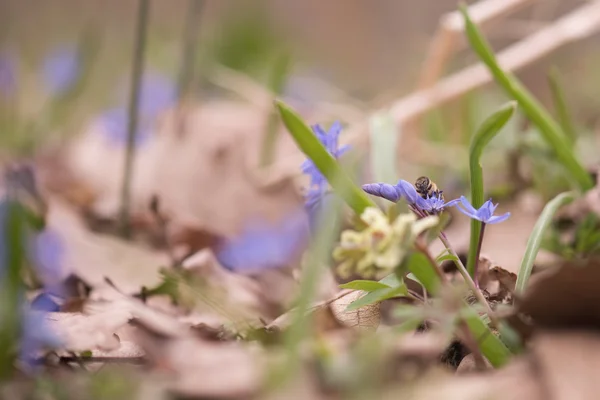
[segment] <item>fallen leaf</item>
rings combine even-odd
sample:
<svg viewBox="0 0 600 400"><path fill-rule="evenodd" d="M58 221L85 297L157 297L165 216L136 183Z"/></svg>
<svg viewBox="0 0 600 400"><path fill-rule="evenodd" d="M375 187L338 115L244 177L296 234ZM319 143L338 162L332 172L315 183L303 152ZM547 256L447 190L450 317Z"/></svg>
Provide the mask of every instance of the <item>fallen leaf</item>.
<svg viewBox="0 0 600 400"><path fill-rule="evenodd" d="M363 291L351 291L351 292L333 301L330 305L333 314L337 320L346 326L368 331L372 330L376 330L379 325L381 319L380 304L378 303L367 305L352 311L346 311L347 308L352 302L367 294Z"/></svg>

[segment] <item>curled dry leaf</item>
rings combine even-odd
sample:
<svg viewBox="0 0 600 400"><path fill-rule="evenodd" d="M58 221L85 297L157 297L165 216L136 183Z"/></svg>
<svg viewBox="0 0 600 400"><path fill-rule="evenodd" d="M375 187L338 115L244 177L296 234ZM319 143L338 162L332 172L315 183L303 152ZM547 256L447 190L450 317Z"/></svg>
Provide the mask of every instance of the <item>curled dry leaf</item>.
<svg viewBox="0 0 600 400"><path fill-rule="evenodd" d="M265 186L248 172L256 168L251 158L260 153L266 115L244 104L231 102L210 102L198 107L172 111L164 115L155 135L138 147L134 168L136 172L132 184L133 213L146 213L152 197L157 195L161 202L161 208L170 219L173 226L202 230L218 236L230 236L238 233L249 218L279 219L302 202L292 177L300 172L298 167L274 183L266 182ZM123 148L108 140L102 126L92 124L84 134L74 142L67 155L69 169L78 175L78 180L89 183L97 197L94 206L95 213L106 216L115 216L118 208L123 158ZM276 153L280 158L282 153L299 152L286 136L281 136L280 147Z"/></svg>
<svg viewBox="0 0 600 400"><path fill-rule="evenodd" d="M347 311L347 307L354 301L364 296L368 292L360 291L351 291L351 292L333 301L330 305L331 310L336 319L344 325L350 327L369 331L376 330L379 325L381 318L380 307L380 303L371 304L352 311Z"/></svg>
<svg viewBox="0 0 600 400"><path fill-rule="evenodd" d="M64 344L64 350L79 351L95 350L110 351L117 350L120 346L120 341L115 333L118 329L127 324L132 315L127 310L115 308L95 315L88 315L77 313L47 313L46 318L48 326Z"/></svg>
<svg viewBox="0 0 600 400"><path fill-rule="evenodd" d="M564 329L584 328L596 330L600 329L600 308L596 305L600 304L600 292L597 287L600 280L600 260L592 259L581 265L575 265L571 263L566 263L556 270L547 272L531 283L525 292L524 297L517 302L519 312L532 318L536 327Z"/></svg>

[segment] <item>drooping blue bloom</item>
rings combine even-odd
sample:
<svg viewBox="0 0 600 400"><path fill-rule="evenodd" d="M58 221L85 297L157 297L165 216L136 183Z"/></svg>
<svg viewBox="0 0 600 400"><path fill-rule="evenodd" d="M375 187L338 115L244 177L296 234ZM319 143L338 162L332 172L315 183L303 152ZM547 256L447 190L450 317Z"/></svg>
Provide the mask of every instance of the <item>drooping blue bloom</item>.
<svg viewBox="0 0 600 400"><path fill-rule="evenodd" d="M7 98L11 96L15 93L16 89L17 82L17 70L15 60L9 56L5 54L0 54L0 93L3 97Z"/></svg>
<svg viewBox="0 0 600 400"><path fill-rule="evenodd" d="M483 204L479 209L475 209L463 195L460 199L460 204L456 208L461 212L469 217L480 221L486 224L492 224L499 223L504 221L510 217L510 211L504 214L499 216L495 216L493 215L498 205L499 204L493 205L491 198Z"/></svg>
<svg viewBox="0 0 600 400"><path fill-rule="evenodd" d="M219 262L226 268L237 272L252 273L267 269L277 268L286 266L298 258L308 243L308 230L306 214L303 210L299 210L276 224L270 224L263 221L255 221L248 223L241 235L224 243L216 255Z"/></svg>
<svg viewBox="0 0 600 400"><path fill-rule="evenodd" d="M377 183L365 184L362 187L365 192L375 196L381 197L393 202L398 202L402 197L410 205L419 210L424 211L430 214L438 214L446 208L454 206L458 203L459 199L444 202L443 198L436 195L423 199L417 192L415 188L410 182L403 180L399 180L397 184L393 185L384 183Z"/></svg>
<svg viewBox="0 0 600 400"><path fill-rule="evenodd" d="M143 120L155 116L159 113L172 106L175 102L177 98L177 88L173 80L166 76L157 72L146 72L142 78L140 90L139 107L139 113Z"/></svg>
<svg viewBox="0 0 600 400"><path fill-rule="evenodd" d="M390 184L384 183L372 183L368 184L362 185L362 188L366 193L383 198L395 203L399 201L401 197L400 193L396 186Z"/></svg>
<svg viewBox="0 0 600 400"><path fill-rule="evenodd" d="M62 273L64 264L65 248L63 240L58 232L48 227L43 230L44 231L32 233L29 238L28 243L29 244L28 251L29 257L35 268L37 274L44 286L44 294L49 295L64 296L63 279Z"/></svg>
<svg viewBox="0 0 600 400"><path fill-rule="evenodd" d="M56 95L60 95L68 91L79 78L81 71L79 52L75 46L62 46L55 49L44 59L42 67L42 73L44 82L51 94Z"/></svg>

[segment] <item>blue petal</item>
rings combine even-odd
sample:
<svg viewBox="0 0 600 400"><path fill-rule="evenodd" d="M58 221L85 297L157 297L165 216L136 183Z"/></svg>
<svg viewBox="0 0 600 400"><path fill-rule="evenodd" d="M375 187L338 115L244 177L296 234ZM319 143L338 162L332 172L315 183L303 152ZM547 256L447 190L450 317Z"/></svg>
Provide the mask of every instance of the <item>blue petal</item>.
<svg viewBox="0 0 600 400"><path fill-rule="evenodd" d="M471 214L473 215L477 215L478 211L478 210L475 209L466 198L465 196L461 196L460 199L460 201L462 205L465 209L467 211Z"/></svg>
<svg viewBox="0 0 600 400"><path fill-rule="evenodd" d="M403 180L399 180L396 186L397 189L401 195L409 204L414 205L418 202L418 199L424 200L417 194L416 190L412 184L407 181ZM424 204L421 201L420 204Z"/></svg>
<svg viewBox="0 0 600 400"><path fill-rule="evenodd" d="M365 192L375 196L381 197L392 202L397 202L401 197L398 191L395 186L389 184L383 183L374 183L370 184L366 184L362 186L362 187Z"/></svg>
<svg viewBox="0 0 600 400"><path fill-rule="evenodd" d="M511 214L512 213L508 212L500 216L494 216L489 219L486 223L490 224L494 224L502 222L509 218Z"/></svg>
<svg viewBox="0 0 600 400"><path fill-rule="evenodd" d="M475 213L472 213L467 210L466 209L461 207L461 205L456 205L456 209L465 215L473 219L480 220L481 220L479 215Z"/></svg>
<svg viewBox="0 0 600 400"><path fill-rule="evenodd" d="M447 207L451 207L455 206L459 201L460 203L460 197L459 199L455 199L447 202L448 203L445 203L443 207L445 208Z"/></svg>

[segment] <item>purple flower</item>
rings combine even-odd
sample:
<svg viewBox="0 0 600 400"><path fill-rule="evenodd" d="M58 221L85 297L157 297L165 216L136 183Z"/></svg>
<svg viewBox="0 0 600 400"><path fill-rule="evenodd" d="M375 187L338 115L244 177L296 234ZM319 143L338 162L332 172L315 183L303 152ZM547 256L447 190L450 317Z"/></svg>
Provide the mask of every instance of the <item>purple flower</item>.
<svg viewBox="0 0 600 400"><path fill-rule="evenodd" d="M63 46L54 50L47 56L43 62L42 69L43 78L46 85L52 94L56 95L60 95L69 90L79 77L80 73L80 63L79 54L76 47L72 46Z"/></svg>
<svg viewBox="0 0 600 400"><path fill-rule="evenodd" d="M461 200L455 199L444 203L444 199L436 195L428 197L427 199L418 198L418 208L423 211L425 211L430 214L438 214L448 207L454 206Z"/></svg>
<svg viewBox="0 0 600 400"><path fill-rule="evenodd" d="M499 223L504 221L510 217L510 211L500 216L495 216L493 215L497 206L493 204L491 199L485 202L479 209L475 209L463 195L460 199L461 206L456 207L459 211L471 218L478 220L486 224L492 224Z"/></svg>
<svg viewBox="0 0 600 400"><path fill-rule="evenodd" d="M55 231L50 228L47 228L38 233L32 233L28 241L29 245L29 256L44 287L45 294L51 294L61 296L64 292L62 283L63 277L62 273L63 269L65 252L64 243L61 236Z"/></svg>
<svg viewBox="0 0 600 400"><path fill-rule="evenodd" d="M400 193L396 186L390 184L382 183L372 183L363 185L362 188L366 193L376 196L381 197L394 203L399 201L401 197Z"/></svg>
<svg viewBox="0 0 600 400"><path fill-rule="evenodd" d="M0 54L0 94L7 98L12 95L13 95L16 90L16 78L17 72L16 65L14 59L5 54Z"/></svg>
<svg viewBox="0 0 600 400"><path fill-rule="evenodd" d="M337 159L349 149L348 144L339 148L338 147L339 136L342 129L341 123L335 121L326 133L319 125L312 126L312 130L319 140L333 157ZM311 177L311 186L314 184L321 184L326 179L318 169L312 160L308 159L304 161L301 167L303 172Z"/></svg>
<svg viewBox="0 0 600 400"><path fill-rule="evenodd" d="M217 258L224 267L233 271L251 273L266 269L284 267L299 257L307 244L308 238L308 231L306 213L302 210L298 210L277 224L268 224L262 221L256 221L248 224L240 236L226 242L217 253Z"/></svg>
<svg viewBox="0 0 600 400"><path fill-rule="evenodd" d="M314 214L319 207L319 203L328 190L328 183L326 178L318 169L312 160L306 159L301 166L303 173L309 175L310 181L308 189L305 195L305 205L310 214ZM336 159L346 152L350 147L348 144L339 148L339 137L342 127L339 122L334 122L327 133L318 125L312 126L313 132L331 155Z"/></svg>
<svg viewBox="0 0 600 400"><path fill-rule="evenodd" d="M20 357L26 364L30 368L34 367L40 352L48 348L56 348L61 346L62 342L53 331L49 328L45 318L46 313L37 311L25 310L22 315L21 324L22 328L20 342Z"/></svg>
<svg viewBox="0 0 600 400"><path fill-rule="evenodd" d="M169 78L157 72L146 72L142 78L140 90L139 107L139 113L142 119L154 118L157 114L173 105L177 98L177 89L173 81Z"/></svg>
<svg viewBox="0 0 600 400"><path fill-rule="evenodd" d="M446 208L456 205L459 200L457 199L446 202L440 197L436 195L423 199L417 192L413 185L407 181L403 180L399 180L397 184L393 185L384 183L377 183L365 184L362 187L365 192L375 196L381 197L393 202L397 202L403 197L407 203L419 210L424 211L430 214L438 214Z"/></svg>

